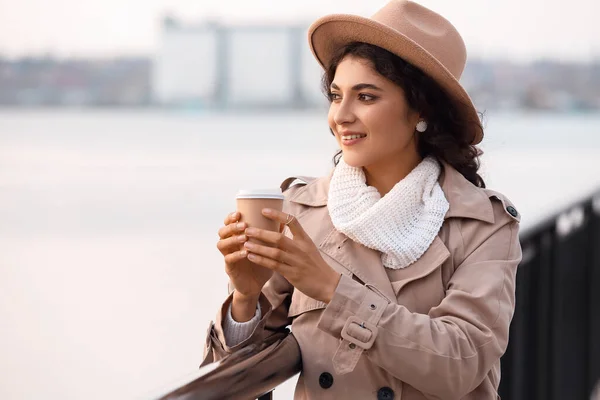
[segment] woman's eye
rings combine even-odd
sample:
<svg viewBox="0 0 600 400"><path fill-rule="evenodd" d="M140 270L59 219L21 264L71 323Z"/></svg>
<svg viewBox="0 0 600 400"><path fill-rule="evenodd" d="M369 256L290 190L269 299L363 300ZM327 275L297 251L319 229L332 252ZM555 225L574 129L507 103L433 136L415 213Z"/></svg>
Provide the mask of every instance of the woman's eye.
<svg viewBox="0 0 600 400"><path fill-rule="evenodd" d="M376 99L376 97L368 94L364 94L362 93L358 96L361 101L372 101Z"/></svg>
<svg viewBox="0 0 600 400"><path fill-rule="evenodd" d="M329 96L329 97L331 101L340 99L340 98L339 94L335 93L331 93L330 91Z"/></svg>

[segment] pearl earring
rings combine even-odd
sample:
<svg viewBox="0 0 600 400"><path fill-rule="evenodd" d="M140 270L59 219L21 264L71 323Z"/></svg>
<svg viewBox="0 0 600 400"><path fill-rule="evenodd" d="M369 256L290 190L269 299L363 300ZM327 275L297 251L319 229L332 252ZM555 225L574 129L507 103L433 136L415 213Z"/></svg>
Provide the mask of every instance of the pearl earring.
<svg viewBox="0 0 600 400"><path fill-rule="evenodd" d="M416 126L416 130L421 133L425 132L426 131L428 126L426 121L424 120L422 120L418 122Z"/></svg>

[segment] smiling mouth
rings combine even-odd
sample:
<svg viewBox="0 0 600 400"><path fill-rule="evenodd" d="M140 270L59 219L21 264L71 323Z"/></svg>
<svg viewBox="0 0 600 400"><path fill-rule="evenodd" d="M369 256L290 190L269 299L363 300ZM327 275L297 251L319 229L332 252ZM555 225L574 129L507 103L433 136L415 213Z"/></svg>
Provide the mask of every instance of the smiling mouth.
<svg viewBox="0 0 600 400"><path fill-rule="evenodd" d="M342 142L346 141L350 141L364 138L368 135L364 134L357 134L355 135L348 135L342 136Z"/></svg>

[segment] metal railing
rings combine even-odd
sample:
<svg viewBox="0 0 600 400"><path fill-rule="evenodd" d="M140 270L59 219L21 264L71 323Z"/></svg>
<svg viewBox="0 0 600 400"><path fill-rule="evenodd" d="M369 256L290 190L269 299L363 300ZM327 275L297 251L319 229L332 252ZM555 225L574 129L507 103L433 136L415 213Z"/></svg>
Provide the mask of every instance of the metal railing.
<svg viewBox="0 0 600 400"><path fill-rule="evenodd" d="M520 237L524 256L517 273L516 308L510 331L509 347L502 359L502 372L499 393L503 400L588 400L594 386L600 379L600 189L582 200L522 231ZM160 399L192 400L224 398L233 399L241 393L260 400L271 400L273 388L299 373L300 365L274 372L267 367L272 364L267 358L260 364L255 364L251 375L238 371L245 355L233 355L227 357L220 369L198 384L191 383ZM285 351L300 352L291 334ZM250 356L258 350L254 348L246 352Z"/></svg>
<svg viewBox="0 0 600 400"><path fill-rule="evenodd" d="M154 395L149 398L160 400L246 400L253 399L268 400L272 399L271 391L279 385L300 372L301 368L301 356L299 346L293 335L287 331L273 334L263 342L249 345L215 362L209 363L201 367L198 373L182 382L162 390L160 394Z"/></svg>
<svg viewBox="0 0 600 400"><path fill-rule="evenodd" d="M516 308L510 332L509 346L502 360L502 373L499 393L503 399L516 400L528 400L589 399L594 387L600 379L600 189L567 208L522 232L521 239L523 258L517 273Z"/></svg>

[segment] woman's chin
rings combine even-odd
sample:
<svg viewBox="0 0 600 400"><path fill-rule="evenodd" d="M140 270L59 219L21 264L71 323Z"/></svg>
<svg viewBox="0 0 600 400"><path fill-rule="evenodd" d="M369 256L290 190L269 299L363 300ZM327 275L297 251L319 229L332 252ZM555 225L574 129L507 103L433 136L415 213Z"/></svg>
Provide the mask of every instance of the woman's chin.
<svg viewBox="0 0 600 400"><path fill-rule="evenodd" d="M348 165L352 167L359 168L363 167L367 164L367 160L363 157L359 157L361 156L345 153L343 155L344 162Z"/></svg>

